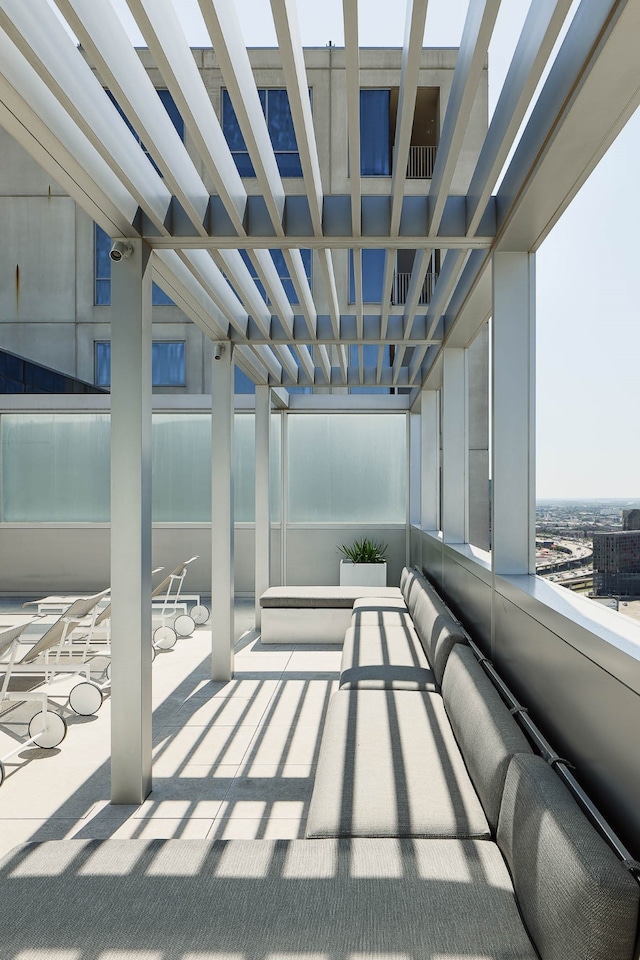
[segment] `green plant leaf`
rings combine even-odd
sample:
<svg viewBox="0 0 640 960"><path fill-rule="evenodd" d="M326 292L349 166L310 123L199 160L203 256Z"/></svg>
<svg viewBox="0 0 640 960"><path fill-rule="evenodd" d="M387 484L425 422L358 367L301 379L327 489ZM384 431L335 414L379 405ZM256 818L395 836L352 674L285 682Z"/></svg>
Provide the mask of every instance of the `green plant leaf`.
<svg viewBox="0 0 640 960"><path fill-rule="evenodd" d="M386 562L386 552L389 546L380 542L375 542L366 537L361 539L356 539L351 546L342 544L338 549L345 557L355 563L381 563Z"/></svg>

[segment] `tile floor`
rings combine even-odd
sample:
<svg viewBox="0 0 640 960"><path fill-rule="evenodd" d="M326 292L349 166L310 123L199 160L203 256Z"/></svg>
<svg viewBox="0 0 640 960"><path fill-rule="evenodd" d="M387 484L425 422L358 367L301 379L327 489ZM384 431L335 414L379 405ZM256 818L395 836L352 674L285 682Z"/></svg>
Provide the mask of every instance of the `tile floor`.
<svg viewBox="0 0 640 960"><path fill-rule="evenodd" d="M5 780L0 789L0 857L17 844L29 840L68 838L289 838L303 836L322 729L329 698L336 686L341 654L339 646L263 646L253 626L253 601L239 600L236 604L236 652L234 680L225 684L210 681L209 660L211 637L209 626L199 626L192 637L179 640L173 650L157 654L153 667L153 792L141 806L110 805L109 758L110 701L107 697L96 717L79 718L65 708L68 680L57 683L54 701L68 720L68 735L58 748L47 751L29 745L5 762ZM18 746L37 707L32 702L4 708L0 718L0 759ZM20 601L0 602L1 624L17 623L24 615Z"/></svg>

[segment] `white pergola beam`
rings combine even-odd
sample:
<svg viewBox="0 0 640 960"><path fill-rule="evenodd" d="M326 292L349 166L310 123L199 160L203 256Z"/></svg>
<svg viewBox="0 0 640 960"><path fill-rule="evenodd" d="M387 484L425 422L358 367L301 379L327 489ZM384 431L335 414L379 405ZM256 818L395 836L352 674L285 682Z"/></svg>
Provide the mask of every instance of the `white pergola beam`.
<svg viewBox="0 0 640 960"><path fill-rule="evenodd" d="M391 195L391 236L397 236L399 230L402 205L405 190L407 166L413 126L417 91L422 54L428 0L407 0L406 10L405 33L403 48L393 158Z"/></svg>
<svg viewBox="0 0 640 960"><path fill-rule="evenodd" d="M351 193L352 230L354 238L361 235L361 194L360 123L360 77L358 27L358 0L343 0L343 14L345 45L345 66L348 130L349 174Z"/></svg>
<svg viewBox="0 0 640 960"><path fill-rule="evenodd" d="M260 101L256 84L234 4L224 0L197 0L215 50L217 59L262 193L276 233L281 236L285 193Z"/></svg>
<svg viewBox="0 0 640 960"><path fill-rule="evenodd" d="M177 197L197 232L204 235L203 221L209 204L209 195L187 151L155 90L154 86L110 0L102 0L98 5L92 0L56 0L57 5L130 122L161 170L167 184Z"/></svg>
<svg viewBox="0 0 640 960"><path fill-rule="evenodd" d="M495 109L468 189L467 232L474 235L510 151L573 0L556 0L555 3L531 4Z"/></svg>
<svg viewBox="0 0 640 960"><path fill-rule="evenodd" d="M72 197L91 212L100 214L94 218L103 225L109 224L124 236L134 235L131 225L135 212L136 200L120 181L4 31L0 29L0 100L4 107L5 127L52 172L60 171L61 179Z"/></svg>
<svg viewBox="0 0 640 960"><path fill-rule="evenodd" d="M308 83L295 3L294 0L271 0L271 8L276 31L289 102L314 233L320 237L322 233L323 191L318 151L315 136Z"/></svg>
<svg viewBox="0 0 640 960"><path fill-rule="evenodd" d="M106 164L119 182L114 190L121 184L143 208L157 228L162 229L171 199L170 191L155 170L103 89L101 84L46 0L35 0L27 5L17 0L4 0L0 7L0 23L51 94L55 95L62 106L103 159L102 167ZM88 174L102 175L96 161L86 169Z"/></svg>
<svg viewBox="0 0 640 960"><path fill-rule="evenodd" d="M128 0L128 5L149 47L150 51L171 94L192 140L235 228L240 233L244 232L243 220L247 197L246 191L223 133L221 125L199 73L195 60L172 0Z"/></svg>
<svg viewBox="0 0 640 960"><path fill-rule="evenodd" d="M435 200L430 216L429 232L432 236L437 234L444 211L445 202L458 164L461 150L476 96L488 49L500 5L500 0L470 0L443 125L431 182L430 194Z"/></svg>

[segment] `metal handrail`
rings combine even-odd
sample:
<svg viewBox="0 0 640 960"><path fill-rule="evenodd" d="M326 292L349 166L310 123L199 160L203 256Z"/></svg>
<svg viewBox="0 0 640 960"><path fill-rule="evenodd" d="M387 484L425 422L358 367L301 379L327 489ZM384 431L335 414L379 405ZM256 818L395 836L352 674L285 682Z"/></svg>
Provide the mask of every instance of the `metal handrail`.
<svg viewBox="0 0 640 960"><path fill-rule="evenodd" d="M404 305L407 301L412 274L395 272L393 278L391 301L392 305ZM419 300L419 305L427 305L431 300L438 274L434 272L428 272L425 277Z"/></svg>
<svg viewBox="0 0 640 960"><path fill-rule="evenodd" d="M409 152L406 175L407 179L431 179L433 175L437 151L437 146L417 145L410 145Z"/></svg>

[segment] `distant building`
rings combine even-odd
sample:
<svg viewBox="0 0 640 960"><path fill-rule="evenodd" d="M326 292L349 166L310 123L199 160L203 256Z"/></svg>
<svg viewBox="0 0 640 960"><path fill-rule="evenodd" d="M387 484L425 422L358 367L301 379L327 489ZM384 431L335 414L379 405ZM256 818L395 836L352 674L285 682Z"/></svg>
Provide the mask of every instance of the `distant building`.
<svg viewBox="0 0 640 960"><path fill-rule="evenodd" d="M593 533L593 596L640 597L640 531L624 531L608 533Z"/></svg>
<svg viewBox="0 0 640 960"><path fill-rule="evenodd" d="M622 513L623 531L640 531L640 509L633 509L629 510L623 510Z"/></svg>

